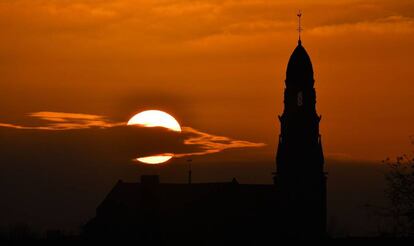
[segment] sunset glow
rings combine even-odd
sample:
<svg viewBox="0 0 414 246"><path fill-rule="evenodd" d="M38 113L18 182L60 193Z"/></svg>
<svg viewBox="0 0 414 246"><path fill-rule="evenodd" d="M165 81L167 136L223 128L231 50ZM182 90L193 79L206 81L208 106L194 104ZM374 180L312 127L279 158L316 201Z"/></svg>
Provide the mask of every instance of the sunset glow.
<svg viewBox="0 0 414 246"><path fill-rule="evenodd" d="M208 245L218 242L277 242L278 238L344 240L414 239L414 14L414 0L277 0L178 0L36 0L0 0L0 113L0 195L0 241L20 239L71 241L87 239L131 239L139 242Z"/></svg>

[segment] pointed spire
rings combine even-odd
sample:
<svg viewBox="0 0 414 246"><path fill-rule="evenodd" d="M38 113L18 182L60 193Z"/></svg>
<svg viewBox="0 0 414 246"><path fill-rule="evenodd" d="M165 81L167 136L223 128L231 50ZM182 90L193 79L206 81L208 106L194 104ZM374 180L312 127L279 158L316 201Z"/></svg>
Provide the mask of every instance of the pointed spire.
<svg viewBox="0 0 414 246"><path fill-rule="evenodd" d="M298 45L301 45L301 33L303 30L301 25L301 21L302 13L300 9L297 14L298 20L298 30L297 28L298 34Z"/></svg>

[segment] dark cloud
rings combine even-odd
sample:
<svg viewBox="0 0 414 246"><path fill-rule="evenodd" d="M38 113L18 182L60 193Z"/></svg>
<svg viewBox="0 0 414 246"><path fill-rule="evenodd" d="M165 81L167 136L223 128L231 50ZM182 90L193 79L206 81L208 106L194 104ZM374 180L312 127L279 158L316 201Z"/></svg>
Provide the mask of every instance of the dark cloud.
<svg viewBox="0 0 414 246"><path fill-rule="evenodd" d="M257 147L263 147L264 143L255 143L247 141L237 140L228 137L215 135L202 132L190 127L182 127L182 132L178 133L165 128L158 127L154 128L135 126L127 126L125 122L112 122L102 116L87 114L56 112L49 112L45 111L28 114L43 121L43 124L29 126L10 123L0 123L0 128L5 146L5 154L11 154L16 151L24 152L26 156L34 152L36 156L45 160L53 159L55 152L60 153L64 147L66 153L76 156L81 160L95 158L119 158L130 159L157 154L172 153L179 157L216 153L227 149ZM47 151L39 155L42 150ZM26 146L28 142L31 146Z"/></svg>

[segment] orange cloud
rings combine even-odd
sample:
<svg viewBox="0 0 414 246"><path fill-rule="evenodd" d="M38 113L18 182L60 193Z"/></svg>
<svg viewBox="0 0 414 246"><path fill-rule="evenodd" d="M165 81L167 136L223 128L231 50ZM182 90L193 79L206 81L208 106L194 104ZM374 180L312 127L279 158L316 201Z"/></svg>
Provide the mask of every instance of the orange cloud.
<svg viewBox="0 0 414 246"><path fill-rule="evenodd" d="M309 31L310 34L317 35L325 36L330 35L338 35L355 32L361 32L377 34L391 33L406 34L410 34L414 32L414 19L409 17L401 16L390 16L374 20L363 21L352 23L347 23L330 25L320 26L313 28Z"/></svg>
<svg viewBox="0 0 414 246"><path fill-rule="evenodd" d="M38 118L47 122L49 122L44 125L40 126L25 126L16 124L4 123L0 123L0 126L5 127L9 127L19 129L27 129L50 130L61 130L82 129L94 127L99 127L104 128L117 126L121 125L125 125L125 123L112 123L105 119L103 116L87 114L72 113L56 112L43 111L39 112L30 113L28 116Z"/></svg>
<svg viewBox="0 0 414 246"><path fill-rule="evenodd" d="M202 146L202 151L194 152L190 153L178 154L174 155L177 157L181 157L217 153L227 149L242 148L262 147L266 145L263 143L256 143L248 141L238 140L232 139L228 137L214 135L202 132L190 127L182 127L183 132L187 133L191 133L193 136L189 138L184 140L184 144L189 145L197 145Z"/></svg>

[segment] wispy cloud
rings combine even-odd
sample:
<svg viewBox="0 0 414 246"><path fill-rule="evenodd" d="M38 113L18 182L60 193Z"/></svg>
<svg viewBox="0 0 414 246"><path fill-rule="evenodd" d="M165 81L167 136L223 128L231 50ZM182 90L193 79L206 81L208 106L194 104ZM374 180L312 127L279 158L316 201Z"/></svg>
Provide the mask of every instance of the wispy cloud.
<svg viewBox="0 0 414 246"><path fill-rule="evenodd" d="M44 111L27 114L28 116L37 118L45 121L45 125L29 126L7 123L0 123L0 127L19 129L46 131L54 131L71 130L95 128L108 129L120 126L126 126L126 122L111 122L106 117L98 115L88 114L73 113L57 112ZM190 156L211 154L220 152L229 149L243 148L262 147L266 144L234 139L228 137L215 135L203 132L190 127L182 127L182 131L181 136L183 137L182 144L190 148L185 148L185 152L174 153L174 156L178 158ZM153 152L157 151L155 148Z"/></svg>
<svg viewBox="0 0 414 246"><path fill-rule="evenodd" d="M189 156L210 154L220 152L227 149L242 148L262 147L266 145L263 143L256 143L248 141L238 140L223 136L214 135L199 131L193 128L189 127L182 127L184 132L195 135L185 140L183 144L190 145L198 145L202 146L202 151L194 152L190 153L178 154L174 155L177 157L182 157Z"/></svg>
<svg viewBox="0 0 414 246"><path fill-rule="evenodd" d="M19 129L57 130L61 130L82 129L94 127L99 127L104 128L117 126L124 125L125 122L115 123L108 121L105 117L97 115L73 113L57 112L42 111L28 114L30 117L34 117L46 121L45 125L35 126L27 126L16 124L4 123L0 123L0 127L9 127Z"/></svg>
<svg viewBox="0 0 414 246"><path fill-rule="evenodd" d="M318 26L309 30L310 34L327 36L328 35L335 35L347 33L352 32L359 32L379 34L389 33L393 33L406 34L414 32L414 18L396 15L386 17L373 20L359 21L360 22L338 24Z"/></svg>

